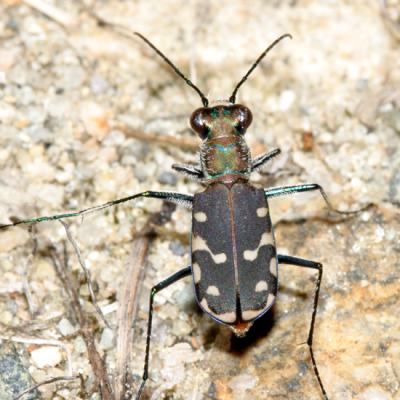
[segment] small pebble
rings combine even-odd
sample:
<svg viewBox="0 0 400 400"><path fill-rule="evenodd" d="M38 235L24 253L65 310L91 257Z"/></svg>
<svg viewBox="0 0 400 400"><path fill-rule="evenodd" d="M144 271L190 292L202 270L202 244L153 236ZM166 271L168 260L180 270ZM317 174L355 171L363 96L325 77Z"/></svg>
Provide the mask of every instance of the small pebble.
<svg viewBox="0 0 400 400"><path fill-rule="evenodd" d="M137 169L137 167L134 171L134 174L136 178L137 178L139 182L144 182L148 180L148 175L149 177L148 171L144 168Z"/></svg>
<svg viewBox="0 0 400 400"><path fill-rule="evenodd" d="M257 379L255 376L248 374L244 373L235 377L230 381L229 385L233 390L236 393L240 393L244 394L245 391L254 387L257 383Z"/></svg>
<svg viewBox="0 0 400 400"><path fill-rule="evenodd" d="M1 120L3 124L10 123L12 123L16 117L16 108L9 104L4 101L0 101L0 120Z"/></svg>
<svg viewBox="0 0 400 400"><path fill-rule="evenodd" d="M79 354L79 353L81 354L86 352L86 346L84 341L79 335L73 342L73 347L75 352Z"/></svg>
<svg viewBox="0 0 400 400"><path fill-rule="evenodd" d="M86 78L86 72L80 66L66 65L62 65L64 66L59 66L55 69L58 76L58 80L57 81L59 86L64 88L66 90L72 90L81 87Z"/></svg>
<svg viewBox="0 0 400 400"><path fill-rule="evenodd" d="M63 336L67 336L71 335L77 331L77 330L71 323L68 319L64 318L62 318L58 324L57 326L59 331Z"/></svg>
<svg viewBox="0 0 400 400"><path fill-rule="evenodd" d="M400 134L400 109L395 109L393 110L383 114L387 123L391 127L399 134Z"/></svg>
<svg viewBox="0 0 400 400"><path fill-rule="evenodd" d="M108 113L100 104L93 102L86 102L81 105L80 112L81 118L88 133L90 135L94 137L98 140L102 140L109 131L108 117L109 117Z"/></svg>
<svg viewBox="0 0 400 400"><path fill-rule="evenodd" d="M13 314L10 311L6 310L0 314L0 322L5 325L7 325L11 323L13 318Z"/></svg>
<svg viewBox="0 0 400 400"><path fill-rule="evenodd" d="M59 348L55 346L44 346L36 349L31 352L31 358L33 363L39 368L52 367L58 365L62 360L62 356L61 352Z"/></svg>
<svg viewBox="0 0 400 400"><path fill-rule="evenodd" d="M104 92L108 89L109 85L108 81L101 76L96 74L94 74L91 79L90 85L92 90L94 94L99 94Z"/></svg>
<svg viewBox="0 0 400 400"><path fill-rule="evenodd" d="M185 255L187 251L187 247L183 246L180 242L176 241L172 241L169 245L169 249L173 252L172 253L178 256L183 256Z"/></svg>
<svg viewBox="0 0 400 400"><path fill-rule="evenodd" d="M173 173L168 171L164 171L159 175L158 180L159 183L174 186L177 182L177 175Z"/></svg>
<svg viewBox="0 0 400 400"><path fill-rule="evenodd" d="M281 94L279 100L279 109L282 111L287 111L292 105L296 98L296 94L293 91L289 90L284 90Z"/></svg>
<svg viewBox="0 0 400 400"><path fill-rule="evenodd" d="M185 285L183 289L175 292L174 291L173 298L174 303L178 304L180 308L184 309L187 312L191 311L198 306L196 306L193 284L188 283L190 284Z"/></svg>
<svg viewBox="0 0 400 400"><path fill-rule="evenodd" d="M192 330L191 326L185 321L180 319L176 319L173 324L172 331L172 332L175 336L184 337L190 334Z"/></svg>
<svg viewBox="0 0 400 400"><path fill-rule="evenodd" d="M361 393L357 396L357 400L390 400L394 398L388 393L381 388L376 386L374 387L370 387Z"/></svg>
<svg viewBox="0 0 400 400"><path fill-rule="evenodd" d="M104 350L108 350L113 348L114 346L114 333L111 329L107 328L104 328L104 329L101 336L100 345Z"/></svg>

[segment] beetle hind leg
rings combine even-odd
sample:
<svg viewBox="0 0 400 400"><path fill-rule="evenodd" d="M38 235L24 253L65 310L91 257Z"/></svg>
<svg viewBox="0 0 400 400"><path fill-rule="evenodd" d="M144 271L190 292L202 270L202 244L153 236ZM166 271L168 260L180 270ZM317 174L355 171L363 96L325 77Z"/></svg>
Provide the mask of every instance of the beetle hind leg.
<svg viewBox="0 0 400 400"><path fill-rule="evenodd" d="M146 348L143 373L142 380L140 387L136 396L136 400L140 400L145 384L148 378L149 361L150 351L150 346L152 326L153 308L153 304L155 295L160 291L166 288L181 279L191 274L191 266L182 269L172 275L156 285L152 287L150 294L149 307L149 312L147 329L146 342Z"/></svg>
<svg viewBox="0 0 400 400"><path fill-rule="evenodd" d="M285 255L281 255L277 255L278 260L278 264L284 264L293 265L305 268L309 268L318 270L318 277L316 283L312 316L309 331L307 342L306 342L309 348L313 369L315 375L318 381L324 400L328 400L327 393L325 389L319 372L314 354L312 345L313 341L313 337L315 322L317 312L320 288L323 270L322 264L312 261L295 257Z"/></svg>

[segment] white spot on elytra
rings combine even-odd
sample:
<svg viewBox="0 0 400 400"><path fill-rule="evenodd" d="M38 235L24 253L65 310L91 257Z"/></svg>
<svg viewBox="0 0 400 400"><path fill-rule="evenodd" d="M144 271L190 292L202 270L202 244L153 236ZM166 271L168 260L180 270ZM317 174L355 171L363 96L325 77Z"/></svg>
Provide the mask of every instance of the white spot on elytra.
<svg viewBox="0 0 400 400"><path fill-rule="evenodd" d="M269 293L268 296L266 306L266 308L268 308L274 303L275 299L275 295L271 293Z"/></svg>
<svg viewBox="0 0 400 400"><path fill-rule="evenodd" d="M193 252L199 250L204 250L208 252L211 256L213 260L216 264L221 264L226 262L227 258L227 257L225 253L213 254L209 248L206 242L199 236L194 236L192 242L192 248Z"/></svg>
<svg viewBox="0 0 400 400"><path fill-rule="evenodd" d="M221 264L226 262L227 258L225 253L221 253L219 254L213 255L213 259L217 264Z"/></svg>
<svg viewBox="0 0 400 400"><path fill-rule="evenodd" d="M245 250L243 254L243 258L248 261L253 261L257 258L259 250L262 246L270 244L273 244L273 238L271 233L269 232L264 232L262 236L259 244L255 250Z"/></svg>
<svg viewBox="0 0 400 400"><path fill-rule="evenodd" d="M251 320L257 317L263 310L262 309L260 310L247 310L242 312L242 316L245 321Z"/></svg>
<svg viewBox="0 0 400 400"><path fill-rule="evenodd" d="M275 296L271 293L269 293L267 298L266 305L262 309L256 310L250 310L242 311L242 316L244 321L248 321L254 319L264 312L266 310L271 307L275 300Z"/></svg>
<svg viewBox="0 0 400 400"><path fill-rule="evenodd" d="M201 271L200 267L198 263L194 263L192 266L193 274L195 283L199 283L201 279Z"/></svg>
<svg viewBox="0 0 400 400"><path fill-rule="evenodd" d="M255 290L256 292L267 291L268 289L268 285L266 281L260 280L262 281L259 281L256 285Z"/></svg>
<svg viewBox="0 0 400 400"><path fill-rule="evenodd" d="M220 296L220 292L218 288L218 287L212 285L208 287L206 293L213 296Z"/></svg>
<svg viewBox="0 0 400 400"><path fill-rule="evenodd" d="M276 261L275 257L272 257L270 261L269 269L272 276L277 277L277 268Z"/></svg>
<svg viewBox="0 0 400 400"><path fill-rule="evenodd" d="M207 300L203 298L200 303L200 304L204 310L205 311L210 314L214 316L223 322L227 323L231 323L235 322L236 318L236 316L235 312L230 312L219 314L217 314L210 309L208 305Z"/></svg>
<svg viewBox="0 0 400 400"><path fill-rule="evenodd" d="M226 323L232 323L236 321L236 313L234 312L226 312L228 313L216 314L215 314L217 318Z"/></svg>
<svg viewBox="0 0 400 400"><path fill-rule="evenodd" d="M207 215L203 212L196 212L194 215L194 219L199 222L206 222L207 220Z"/></svg>
<svg viewBox="0 0 400 400"><path fill-rule="evenodd" d="M206 299L207 298L203 298L200 303L200 304L205 311L211 314L213 314L213 313L210 309L208 305L208 303Z"/></svg>
<svg viewBox="0 0 400 400"><path fill-rule="evenodd" d="M256 211L258 217L262 218L266 216L267 216L268 212L268 208L264 207L260 207L262 208L258 208Z"/></svg>

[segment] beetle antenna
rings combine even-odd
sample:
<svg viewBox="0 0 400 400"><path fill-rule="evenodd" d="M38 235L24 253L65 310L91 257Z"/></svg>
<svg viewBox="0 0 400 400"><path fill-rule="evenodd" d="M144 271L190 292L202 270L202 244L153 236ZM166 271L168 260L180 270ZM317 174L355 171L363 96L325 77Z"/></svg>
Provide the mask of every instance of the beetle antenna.
<svg viewBox="0 0 400 400"><path fill-rule="evenodd" d="M209 103L208 99L205 96L199 88L190 80L173 64L171 60L170 60L154 45L144 36L138 32L134 32L134 34L140 38L160 56L174 71L174 72L186 82L186 84L193 88L199 95L201 99L204 106L205 107L207 107Z"/></svg>
<svg viewBox="0 0 400 400"><path fill-rule="evenodd" d="M258 58L236 86L233 91L231 97L230 95L229 102L233 104L234 104L236 99L236 95L238 90L257 66L270 50L282 40L287 37L288 37L292 40L292 36L289 34L284 34L271 43Z"/></svg>

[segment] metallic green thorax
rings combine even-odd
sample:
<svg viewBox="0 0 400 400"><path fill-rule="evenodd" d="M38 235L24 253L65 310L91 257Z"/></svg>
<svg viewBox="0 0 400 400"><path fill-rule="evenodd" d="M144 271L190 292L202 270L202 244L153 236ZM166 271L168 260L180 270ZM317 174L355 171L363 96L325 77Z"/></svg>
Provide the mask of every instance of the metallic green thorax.
<svg viewBox="0 0 400 400"><path fill-rule="evenodd" d="M200 150L202 170L206 181L210 182L216 180L226 182L233 182L239 180L248 180L251 168L251 158L249 149L243 137L246 129L251 122L251 115L250 110L243 106L230 104L224 105L220 104L212 107L205 107L195 111L192 116L191 122L193 127L203 140Z"/></svg>

